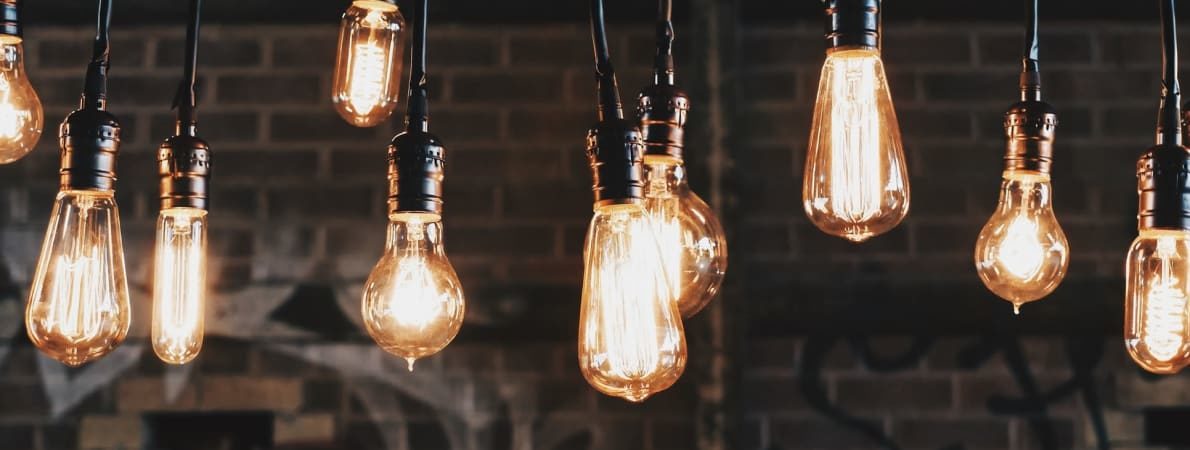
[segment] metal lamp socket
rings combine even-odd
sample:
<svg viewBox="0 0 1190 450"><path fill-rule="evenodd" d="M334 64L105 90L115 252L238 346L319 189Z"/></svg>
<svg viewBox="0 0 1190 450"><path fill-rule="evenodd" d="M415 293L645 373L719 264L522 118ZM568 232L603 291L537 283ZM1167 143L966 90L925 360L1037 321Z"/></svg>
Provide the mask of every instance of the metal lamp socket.
<svg viewBox="0 0 1190 450"><path fill-rule="evenodd" d="M1143 229L1175 229L1190 230L1190 149L1184 146L1170 143L1157 145L1148 149L1142 154L1137 163L1138 200L1138 228Z"/></svg>
<svg viewBox="0 0 1190 450"><path fill-rule="evenodd" d="M827 17L825 33L828 49L845 48L875 48L879 47L880 5L880 0L823 0Z"/></svg>
<svg viewBox="0 0 1190 450"><path fill-rule="evenodd" d="M639 95L637 112L640 122L640 128L645 146L645 155L669 156L680 160L683 158L684 138L684 129L687 119L689 107L689 98L683 90L671 85L654 84L644 89Z"/></svg>
<svg viewBox="0 0 1190 450"><path fill-rule="evenodd" d="M592 173L594 199L596 206L625 203L635 203L643 198L643 172L642 165L645 144L642 135L635 123L622 119L604 119L589 131L587 141L587 154Z"/></svg>
<svg viewBox="0 0 1190 450"><path fill-rule="evenodd" d="M413 129L405 131L394 137L389 147L388 156L388 170L389 190L388 205L390 214L401 212L422 212L440 214L443 207L442 195L446 149L437 137L425 131Z"/></svg>
<svg viewBox="0 0 1190 450"><path fill-rule="evenodd" d="M1004 157L1005 171L1032 171L1049 174L1051 170L1055 133L1058 121L1055 109L1049 104L1041 101L1027 100L1016 103L1005 113L1004 126L1007 142L1006 152Z"/></svg>
<svg viewBox="0 0 1190 450"><path fill-rule="evenodd" d="M22 29L20 21L20 6L17 0L0 0L0 35L4 35L22 37Z"/></svg>
<svg viewBox="0 0 1190 450"><path fill-rule="evenodd" d="M87 107L71 112L59 127L59 137L61 163L60 174L60 187L64 190L93 190L112 191L116 180L117 155L120 143L120 126L116 117L107 111L91 107Z"/></svg>
<svg viewBox="0 0 1190 450"><path fill-rule="evenodd" d="M177 208L194 208L206 210L209 206L209 180L211 172L211 153L207 142L192 134L179 134L166 139L159 148L157 162L160 181L160 200L162 209Z"/></svg>

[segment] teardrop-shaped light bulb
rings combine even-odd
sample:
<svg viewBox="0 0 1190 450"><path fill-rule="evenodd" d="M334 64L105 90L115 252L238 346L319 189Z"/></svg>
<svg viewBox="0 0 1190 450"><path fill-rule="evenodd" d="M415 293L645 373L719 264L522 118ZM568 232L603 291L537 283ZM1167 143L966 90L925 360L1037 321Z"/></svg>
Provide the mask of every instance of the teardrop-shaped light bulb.
<svg viewBox="0 0 1190 450"><path fill-rule="evenodd" d="M803 184L803 198L804 208L811 222L826 233L859 242L888 231L897 226L908 213L910 198L909 182L899 128L879 50L872 48L838 48L829 51L822 71L812 124Z"/></svg>
<svg viewBox="0 0 1190 450"><path fill-rule="evenodd" d="M440 215L428 213L394 213L390 217L384 254L367 279L363 296L362 312L367 331L381 348L406 360L411 371L417 359L437 353L450 343L458 333L463 322L465 307L461 284L444 250Z"/></svg>
<svg viewBox="0 0 1190 450"><path fill-rule="evenodd" d="M1188 312L1190 293L1190 232L1180 230L1142 229L1132 245L1127 258L1126 274L1125 325L1125 344L1132 358L1144 369L1154 373L1165 374L1176 373L1190 362L1190 326Z"/></svg>
<svg viewBox="0 0 1190 450"><path fill-rule="evenodd" d="M981 231L975 249L975 263L978 274L987 288L1000 297L1012 303L1018 312L1022 304L1040 299L1051 293L1063 281L1069 261L1069 244L1053 212L1050 178L1048 174L1031 171L1005 171L998 207Z"/></svg>
<svg viewBox="0 0 1190 450"><path fill-rule="evenodd" d="M332 100L336 110L348 123L361 127L375 126L389 117L397 104L400 93L400 77L403 65L404 35L404 20L396 5L386 1L372 0L355 0L342 17L337 58L333 81Z"/></svg>
<svg viewBox="0 0 1190 450"><path fill-rule="evenodd" d="M23 42L21 37L0 34L0 164L10 163L22 158L34 149L41 135L43 128L43 110L41 102L29 81L23 65Z"/></svg>

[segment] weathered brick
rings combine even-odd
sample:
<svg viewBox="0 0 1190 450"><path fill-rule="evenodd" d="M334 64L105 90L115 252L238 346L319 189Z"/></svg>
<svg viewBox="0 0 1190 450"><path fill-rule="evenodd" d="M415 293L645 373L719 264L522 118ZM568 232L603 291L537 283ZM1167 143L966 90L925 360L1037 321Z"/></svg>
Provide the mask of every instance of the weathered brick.
<svg viewBox="0 0 1190 450"><path fill-rule="evenodd" d="M836 383L838 402L845 407L861 411L923 411L946 410L953 406L951 384L949 378L914 378L886 376L872 379L863 379L849 378L839 379Z"/></svg>
<svg viewBox="0 0 1190 450"><path fill-rule="evenodd" d="M93 52L93 41L89 39L76 39L74 40L47 40L41 41L37 49L40 67L45 68L79 68L80 74L84 72ZM113 38L110 42L113 49L110 56L113 68L118 74L123 68L139 67L144 65L146 53L145 48L146 40L140 39Z"/></svg>
<svg viewBox="0 0 1190 450"><path fill-rule="evenodd" d="M502 72L496 73L469 75L457 75L452 78L452 101L466 103L486 102L512 104L558 102L562 97L562 78L556 72Z"/></svg>
<svg viewBox="0 0 1190 450"><path fill-rule="evenodd" d="M316 104L324 101L330 95L323 92L320 79L317 75L295 75L281 76L277 75L255 76L246 75L241 76L226 75L218 78L218 102L229 105L246 104L250 105L269 104Z"/></svg>
<svg viewBox="0 0 1190 450"><path fill-rule="evenodd" d="M995 419L906 419L893 422L893 434L901 445L912 448L937 448L954 445L961 445L967 448L992 449L1009 448L1009 425L1007 421Z"/></svg>
<svg viewBox="0 0 1190 450"><path fill-rule="evenodd" d="M230 38L209 34L199 42L199 60L200 64L212 67L230 67L241 68L261 65L262 60L262 48L260 40L249 38ZM184 57L184 43L183 39L167 38L159 41L157 45L156 60L156 65L160 67L181 67Z"/></svg>

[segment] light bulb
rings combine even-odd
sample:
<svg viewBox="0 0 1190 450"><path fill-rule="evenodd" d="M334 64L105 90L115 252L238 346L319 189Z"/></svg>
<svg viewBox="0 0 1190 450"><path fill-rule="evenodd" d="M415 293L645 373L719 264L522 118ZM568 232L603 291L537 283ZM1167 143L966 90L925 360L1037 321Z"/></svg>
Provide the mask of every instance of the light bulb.
<svg viewBox="0 0 1190 450"><path fill-rule="evenodd" d="M64 190L57 195L35 273L25 317L28 334L34 344L46 354L70 366L78 366L107 354L125 339L130 325L130 308L117 206L112 191Z"/></svg>
<svg viewBox="0 0 1190 450"><path fill-rule="evenodd" d="M445 253L442 237L442 223L439 215L428 213L394 213L390 217L384 254L367 279L364 290L362 310L366 329L379 346L390 353L405 359L411 371L417 359L437 353L452 341L459 331L463 321L465 309L463 293L459 280Z"/></svg>
<svg viewBox="0 0 1190 450"><path fill-rule="evenodd" d="M677 294L679 312L686 318L694 316L712 300L721 286L727 268L727 251L725 233L716 216L709 206L690 189L682 160L670 156L645 155L644 207L651 219L661 252L664 269L672 291Z"/></svg>
<svg viewBox="0 0 1190 450"><path fill-rule="evenodd" d="M404 19L395 5L385 1L355 0L344 14L341 23L337 61L334 75L332 100L337 111L347 122L360 127L369 127L377 125L389 117L398 102L400 85L399 80L402 69Z"/></svg>
<svg viewBox="0 0 1190 450"><path fill-rule="evenodd" d="M1125 343L1133 359L1145 369L1155 373L1175 373L1190 362L1190 327L1187 323L1187 298L1190 288L1187 282L1190 276L1190 232L1181 230L1143 229L1132 245L1127 259L1125 325Z"/></svg>
<svg viewBox="0 0 1190 450"><path fill-rule="evenodd" d="M816 107L813 118L803 184L803 203L809 219L824 232L858 242L887 231L899 224L908 212L910 200L909 183L899 129L879 51L874 48L839 48L829 51L821 75Z"/></svg>
<svg viewBox="0 0 1190 450"><path fill-rule="evenodd" d="M638 402L673 385L684 371L686 360L686 343L674 293L649 216L640 205L629 203L603 206L596 209L586 238L584 283L580 319L578 351L581 371L590 384L603 393Z"/></svg>
<svg viewBox="0 0 1190 450"><path fill-rule="evenodd" d="M1048 174L1031 171L1004 171L999 205L980 233L975 250L975 265L981 280L995 294L1012 303L1017 313L1022 304L1040 299L1051 293L1061 282L1068 266L1069 254L1067 240L1052 211L1050 178Z"/></svg>
<svg viewBox="0 0 1190 450"><path fill-rule="evenodd" d="M204 317L207 227L207 211L196 208L169 208L161 211L158 219L153 288L153 314L151 339L154 351L161 360L171 364L184 364L194 359L202 347L204 331Z"/></svg>
<svg viewBox="0 0 1190 450"><path fill-rule="evenodd" d="M33 150L41 135L43 127L43 112L42 105L27 77L23 64L22 38L9 35L0 35L0 164L10 163L22 158Z"/></svg>

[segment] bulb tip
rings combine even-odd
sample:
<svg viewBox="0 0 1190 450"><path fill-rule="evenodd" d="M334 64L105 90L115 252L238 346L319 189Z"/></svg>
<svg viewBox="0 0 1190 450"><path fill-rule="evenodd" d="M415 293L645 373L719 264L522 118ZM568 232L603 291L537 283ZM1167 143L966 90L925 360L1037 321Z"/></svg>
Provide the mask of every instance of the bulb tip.
<svg viewBox="0 0 1190 450"><path fill-rule="evenodd" d="M408 370L409 372L413 372L414 368L414 364L416 360L416 358L410 357L405 358L405 359L408 365Z"/></svg>
<svg viewBox="0 0 1190 450"><path fill-rule="evenodd" d="M1019 316L1020 314L1021 304L1017 303L1014 303L1013 306L1014 311L1014 315L1015 315Z"/></svg>

